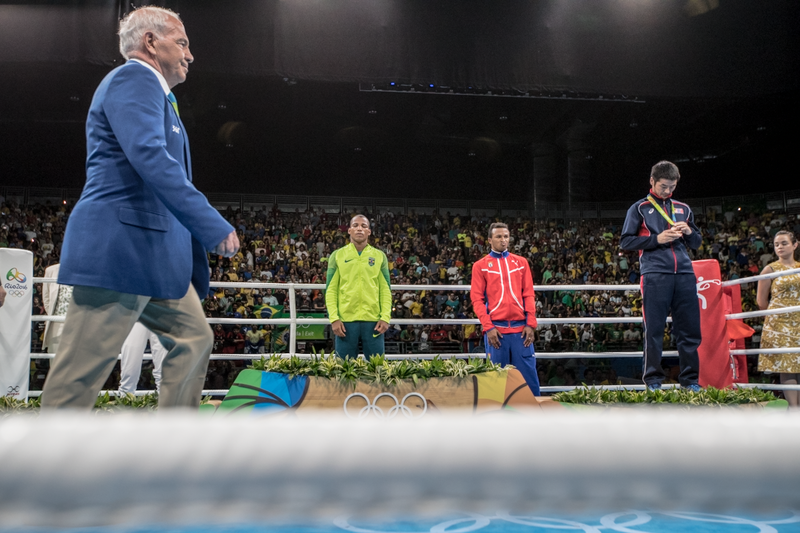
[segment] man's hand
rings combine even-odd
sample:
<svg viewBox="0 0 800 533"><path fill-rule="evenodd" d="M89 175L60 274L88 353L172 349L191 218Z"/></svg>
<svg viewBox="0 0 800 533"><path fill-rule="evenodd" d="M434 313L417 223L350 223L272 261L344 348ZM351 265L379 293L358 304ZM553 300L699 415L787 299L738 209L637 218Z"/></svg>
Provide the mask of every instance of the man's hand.
<svg viewBox="0 0 800 533"><path fill-rule="evenodd" d="M487 343L494 348L500 348L501 342L503 336L495 327L486 333Z"/></svg>
<svg viewBox="0 0 800 533"><path fill-rule="evenodd" d="M0 285L0 307L4 306L3 305L7 294L4 288Z"/></svg>
<svg viewBox="0 0 800 533"><path fill-rule="evenodd" d="M374 329L375 333L376 331L378 335L385 333L389 329L389 324L383 320L379 320L376 325Z"/></svg>
<svg viewBox="0 0 800 533"><path fill-rule="evenodd" d="M216 247L211 252L229 258L236 254L240 246L239 238L234 230Z"/></svg>
<svg viewBox="0 0 800 533"><path fill-rule="evenodd" d="M683 235L689 235L693 232L692 231L689 225L685 222L681 221L682 222L677 222L673 227L673 229L679 229Z"/></svg>
<svg viewBox="0 0 800 533"><path fill-rule="evenodd" d="M332 323L332 330L335 336L343 338L346 334L346 328L341 320L337 320Z"/></svg>
<svg viewBox="0 0 800 533"><path fill-rule="evenodd" d="M535 339L535 332L533 328L529 326L525 326L522 333L523 339L523 346L528 347L533 343Z"/></svg>
<svg viewBox="0 0 800 533"><path fill-rule="evenodd" d="M657 240L659 244L667 244L672 242L682 237L683 233L681 230L676 227L672 227L667 229L661 233L657 236Z"/></svg>

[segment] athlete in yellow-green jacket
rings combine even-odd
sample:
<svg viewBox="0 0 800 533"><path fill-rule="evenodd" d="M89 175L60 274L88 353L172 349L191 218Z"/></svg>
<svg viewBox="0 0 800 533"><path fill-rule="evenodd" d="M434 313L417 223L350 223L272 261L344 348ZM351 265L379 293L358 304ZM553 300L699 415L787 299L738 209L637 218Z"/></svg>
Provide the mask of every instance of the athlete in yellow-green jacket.
<svg viewBox="0 0 800 533"><path fill-rule="evenodd" d="M387 257L383 252L369 245L368 240L371 233L369 220L364 215L356 215L351 220L349 230L350 244L333 252L329 257L325 300L333 332L336 336L335 347L337 354L344 358L357 357L359 353L358 346L360 339L363 346L363 352L366 356L381 355L385 354L384 333L388 328L391 315L392 299Z"/></svg>

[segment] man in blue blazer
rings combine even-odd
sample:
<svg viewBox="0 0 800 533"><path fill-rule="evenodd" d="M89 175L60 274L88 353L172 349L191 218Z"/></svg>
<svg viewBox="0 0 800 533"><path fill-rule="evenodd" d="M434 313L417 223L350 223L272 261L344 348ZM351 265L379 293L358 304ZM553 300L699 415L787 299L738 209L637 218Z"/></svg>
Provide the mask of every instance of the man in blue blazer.
<svg viewBox="0 0 800 533"><path fill-rule="evenodd" d="M120 50L128 62L109 73L96 90L87 119L87 182L67 224L58 283L74 286L60 348L45 384L42 407L90 409L114 366L122 344L137 320L155 333L168 352L164 362L159 407L198 406L214 338L205 318L199 296L208 294L209 272L206 250L229 257L238 251L239 242L234 229L193 185L188 139L171 88L185 80L192 57L184 26L175 12L157 7L143 7L128 14L119 24Z"/></svg>

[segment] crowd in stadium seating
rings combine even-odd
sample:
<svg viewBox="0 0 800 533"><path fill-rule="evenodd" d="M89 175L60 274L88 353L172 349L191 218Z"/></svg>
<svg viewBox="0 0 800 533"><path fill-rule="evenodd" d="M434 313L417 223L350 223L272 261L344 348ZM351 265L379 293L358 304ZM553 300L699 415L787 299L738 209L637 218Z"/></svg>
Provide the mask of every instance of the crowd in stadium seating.
<svg viewBox="0 0 800 533"><path fill-rule="evenodd" d="M392 285L427 285L425 290L394 290L393 318L474 318L468 291L437 290L436 285L469 285L472 263L486 253L487 226L496 219L489 215L416 214L412 211L407 214L365 212L372 222L372 244L387 253ZM232 258L210 257L212 281L325 283L327 256L347 242L347 228L352 213L330 214L318 209L285 213L275 208L245 212L229 208L222 213L238 231L242 250ZM538 220L519 217L509 220L513 252L528 258L536 285L599 284L639 284L637 254L619 250L620 222ZM697 216L704 237L702 246L694 255L694 259L718 259L725 280L754 275L773 259L770 237L782 228L800 234L800 221L793 215L772 212L752 213L730 211ZM35 253L35 276L41 276L48 265L57 263L69 209L64 205L17 205L0 201L0 247L27 248ZM541 290L537 292L537 316L546 318L633 316L641 315L641 301L638 291ZM539 351L616 351L641 349L641 332L638 324L539 326L536 346ZM482 350L480 325L456 326L427 325L390 328L386 344L401 352L466 352ZM208 317L267 317L289 297L286 289L212 289L204 304ZM215 326L215 353L270 353L283 338L281 329L270 326L244 327ZM544 365L543 383L600 382L617 379L604 367L597 377L593 368L576 363ZM324 295L320 289L298 289L295 302L299 311L324 313ZM755 309L755 284L743 286L743 310ZM301 345L300 350L330 350L330 341L321 346ZM214 381L225 382L229 374L213 368Z"/></svg>

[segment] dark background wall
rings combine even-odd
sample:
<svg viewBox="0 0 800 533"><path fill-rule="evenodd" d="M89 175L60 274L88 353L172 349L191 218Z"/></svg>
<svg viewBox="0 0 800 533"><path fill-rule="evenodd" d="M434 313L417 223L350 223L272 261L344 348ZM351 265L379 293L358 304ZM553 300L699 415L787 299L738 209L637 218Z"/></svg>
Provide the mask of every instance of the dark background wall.
<svg viewBox="0 0 800 533"><path fill-rule="evenodd" d="M244 0L235 2L172 1L160 3L181 13L196 57L187 82L174 89L192 142L196 183L201 190L294 194L477 198L554 201L612 200L639 196L650 166L663 157L677 162L682 170L681 196L703 196L798 188L792 167L798 114L798 40L792 24L799 19L798 3L787 0L746 1L706 0L441 1L389 0ZM122 59L116 49L116 21L130 9L130 3L119 1L65 2L0 2L0 185L81 187L83 180L84 120L95 85Z"/></svg>

